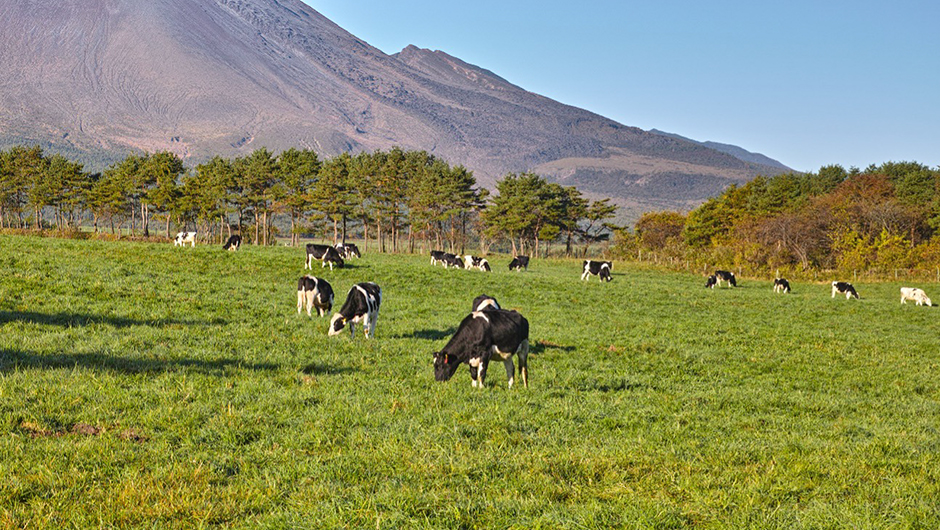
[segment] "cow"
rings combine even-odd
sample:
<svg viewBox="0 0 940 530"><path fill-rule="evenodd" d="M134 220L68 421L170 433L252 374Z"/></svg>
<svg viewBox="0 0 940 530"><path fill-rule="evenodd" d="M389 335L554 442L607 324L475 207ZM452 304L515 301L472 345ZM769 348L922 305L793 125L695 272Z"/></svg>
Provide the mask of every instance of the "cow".
<svg viewBox="0 0 940 530"><path fill-rule="evenodd" d="M452 267L460 269L464 268L464 261L460 257L450 253L443 253L443 261L445 269Z"/></svg>
<svg viewBox="0 0 940 530"><path fill-rule="evenodd" d="M197 233L195 232L178 232L174 240L174 246L185 246L186 243L190 243L193 248L195 245Z"/></svg>
<svg viewBox="0 0 940 530"><path fill-rule="evenodd" d="M847 300L853 297L857 299L860 298L857 292L853 286L849 283L845 282L833 281L832 284L832 298L835 298L836 294L845 294Z"/></svg>
<svg viewBox="0 0 940 530"><path fill-rule="evenodd" d="M325 267L328 262L332 272L334 264L341 268L344 266L344 261L337 250L333 247L328 245L306 244L306 259L305 270L308 269L312 270L312 263L314 259L321 260L321 268Z"/></svg>
<svg viewBox="0 0 940 530"><path fill-rule="evenodd" d="M509 270L511 271L515 270L518 271L527 270L529 262L529 256L515 256L509 265Z"/></svg>
<svg viewBox="0 0 940 530"><path fill-rule="evenodd" d="M435 265L438 263L444 263L444 258L445 252L435 250L430 252L431 261L431 265Z"/></svg>
<svg viewBox="0 0 940 530"><path fill-rule="evenodd" d="M471 312L476 312L488 310L498 310L501 308L495 298L482 294L474 299Z"/></svg>
<svg viewBox="0 0 940 530"><path fill-rule="evenodd" d="M470 255L464 255L463 258L464 264L464 268L468 269L477 269L484 272L490 272L491 270L489 263L486 259Z"/></svg>
<svg viewBox="0 0 940 530"><path fill-rule="evenodd" d="M339 312L332 317L328 334L332 336L339 334L348 323L350 331L350 338L354 337L354 323L362 323L366 338L374 338L376 324L382 297L381 288L375 283L367 282L354 285L349 291L345 302Z"/></svg>
<svg viewBox="0 0 940 530"><path fill-rule="evenodd" d="M224 245L223 249L231 251L235 251L239 250L242 240L240 235L235 234L230 236Z"/></svg>
<svg viewBox="0 0 940 530"><path fill-rule="evenodd" d="M356 244L348 243L337 243L334 248L337 250L341 257L348 260L353 257L361 258L361 254Z"/></svg>
<svg viewBox="0 0 940 530"><path fill-rule="evenodd" d="M916 288L903 287L899 289L901 294L900 304L906 304L907 299L915 302L917 306L925 305L930 307L933 303L923 290Z"/></svg>
<svg viewBox="0 0 940 530"><path fill-rule="evenodd" d="M790 293L791 289L788 280L781 278L774 278L773 291L776 293Z"/></svg>
<svg viewBox="0 0 940 530"><path fill-rule="evenodd" d="M461 363L469 363L472 386L483 388L489 362L495 356L503 361L508 378L508 385L511 389L514 382L515 371L512 360L514 354L518 356L519 371L524 387L528 386L527 358L529 351L529 323L522 315L514 311L500 310L476 311L464 318L455 334L442 350L433 354L434 373L436 381L448 381L453 375Z"/></svg>
<svg viewBox="0 0 940 530"><path fill-rule="evenodd" d="M717 284L717 277L714 275L710 275L707 279L705 286L705 288L712 289L714 289Z"/></svg>
<svg viewBox="0 0 940 530"><path fill-rule="evenodd" d="M727 282L730 286L735 287L737 286L735 276L733 272L726 271L722 270L716 270L714 276L716 277L717 287L720 287L722 282Z"/></svg>
<svg viewBox="0 0 940 530"><path fill-rule="evenodd" d="M328 314L332 309L334 298L334 293L330 284L325 280L311 276L305 275L299 279L297 291L297 310L300 315L305 305L308 316L312 316L312 308L316 307L318 312L318 316L322 317Z"/></svg>
<svg viewBox="0 0 940 530"><path fill-rule="evenodd" d="M594 275L598 276L600 281L606 281L608 282L612 280L611 275L612 262L608 261L603 261L585 260L583 263L583 272L581 276L581 280L585 280L589 278L589 275Z"/></svg>

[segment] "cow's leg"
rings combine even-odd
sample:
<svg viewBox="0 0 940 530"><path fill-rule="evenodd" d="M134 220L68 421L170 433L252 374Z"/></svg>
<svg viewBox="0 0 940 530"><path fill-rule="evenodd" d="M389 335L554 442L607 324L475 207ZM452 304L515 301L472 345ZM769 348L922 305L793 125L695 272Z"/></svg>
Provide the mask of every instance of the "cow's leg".
<svg viewBox="0 0 940 530"><path fill-rule="evenodd" d="M306 308L308 316L312 316L312 310L316 296L316 291L308 291L306 294Z"/></svg>
<svg viewBox="0 0 940 530"><path fill-rule="evenodd" d="M370 339L372 334L372 329L373 323L371 317L371 312L367 312L363 317L362 325L363 327L363 332L366 339Z"/></svg>
<svg viewBox="0 0 940 530"><path fill-rule="evenodd" d="M519 360L519 371L524 387L528 388L528 381L527 358L529 351L529 343L527 338L520 345L517 351L517 355Z"/></svg>
<svg viewBox="0 0 940 530"><path fill-rule="evenodd" d="M504 360L504 366L507 374L508 382L508 387L512 388L514 382L515 368L511 356Z"/></svg>
<svg viewBox="0 0 940 530"><path fill-rule="evenodd" d="M374 338L377 322L378 312L376 311L371 313L370 324L370 334L371 338Z"/></svg>
<svg viewBox="0 0 940 530"><path fill-rule="evenodd" d="M297 295L297 310L298 314L301 314L305 298L305 291L301 290L298 290Z"/></svg>
<svg viewBox="0 0 940 530"><path fill-rule="evenodd" d="M310 269L311 267L311 255L309 254L307 254L305 263L304 270Z"/></svg>
<svg viewBox="0 0 940 530"><path fill-rule="evenodd" d="M351 321L348 324L348 325L350 332L350 337L354 339L354 335L355 323Z"/></svg>
<svg viewBox="0 0 940 530"><path fill-rule="evenodd" d="M480 368L478 375L478 382L479 388L484 388L485 384L485 378L488 367L489 361L490 361L489 356L484 356L481 363Z"/></svg>
<svg viewBox="0 0 940 530"><path fill-rule="evenodd" d="M478 381L480 370L479 368L482 361L480 358L471 358L468 362L470 369L471 382L472 388L476 388L478 385Z"/></svg>
<svg viewBox="0 0 940 530"><path fill-rule="evenodd" d="M588 274L588 271L586 270L582 273L581 278L582 281L585 280Z"/></svg>

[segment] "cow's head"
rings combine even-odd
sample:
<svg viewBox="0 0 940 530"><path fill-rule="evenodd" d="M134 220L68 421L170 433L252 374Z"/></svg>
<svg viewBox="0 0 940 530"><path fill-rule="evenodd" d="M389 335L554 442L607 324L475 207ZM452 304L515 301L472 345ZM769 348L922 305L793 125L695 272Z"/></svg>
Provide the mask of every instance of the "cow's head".
<svg viewBox="0 0 940 530"><path fill-rule="evenodd" d="M450 379L456 371L460 363L454 356L447 354L441 351L433 353L435 379L438 381L446 381Z"/></svg>
<svg viewBox="0 0 940 530"><path fill-rule="evenodd" d="M328 334L330 336L334 336L342 332L346 325L346 321L342 314L337 313L333 317L330 323L330 326Z"/></svg>

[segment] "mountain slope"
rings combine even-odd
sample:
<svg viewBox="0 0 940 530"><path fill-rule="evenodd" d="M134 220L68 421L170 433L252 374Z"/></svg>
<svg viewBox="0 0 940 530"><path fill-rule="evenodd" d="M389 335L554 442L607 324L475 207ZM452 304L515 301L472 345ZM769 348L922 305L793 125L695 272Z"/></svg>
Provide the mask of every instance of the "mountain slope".
<svg viewBox="0 0 940 530"><path fill-rule="evenodd" d="M123 153L130 149L168 149L197 161L213 155L233 156L263 146L278 150L293 146L308 147L330 156L345 150L370 150L398 145L408 149L424 149L471 168L486 186L508 171L536 170L554 178L577 183L588 192L617 198L623 204L681 206L694 203L757 174L779 172L778 168L749 162L690 141L649 133L526 91L491 72L440 52L410 46L390 57L352 35L297 0L30 0L0 4L0 129L0 145L29 140L70 152ZM638 196L636 183L666 180L676 185L647 185Z"/></svg>

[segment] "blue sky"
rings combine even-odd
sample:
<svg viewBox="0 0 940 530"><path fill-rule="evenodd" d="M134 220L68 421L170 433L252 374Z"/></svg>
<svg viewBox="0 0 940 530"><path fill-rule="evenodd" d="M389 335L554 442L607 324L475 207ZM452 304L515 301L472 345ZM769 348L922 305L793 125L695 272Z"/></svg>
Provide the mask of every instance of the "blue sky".
<svg viewBox="0 0 940 530"><path fill-rule="evenodd" d="M305 0L308 4L350 32L389 54L411 45L440 50L487 69L528 90L595 112L627 125L672 132L695 139L730 143L765 154L799 170L814 171L826 164L863 167L887 161L914 160L934 167L940 163L940 2L931 1L710 1L663 0L578 2L479 0L472 2L345 0Z"/></svg>

